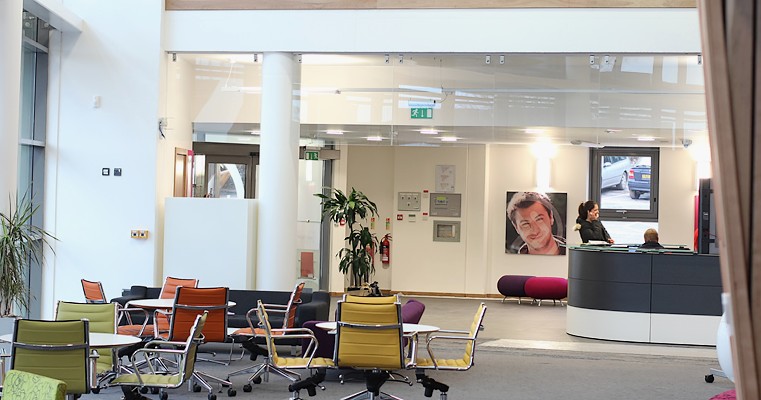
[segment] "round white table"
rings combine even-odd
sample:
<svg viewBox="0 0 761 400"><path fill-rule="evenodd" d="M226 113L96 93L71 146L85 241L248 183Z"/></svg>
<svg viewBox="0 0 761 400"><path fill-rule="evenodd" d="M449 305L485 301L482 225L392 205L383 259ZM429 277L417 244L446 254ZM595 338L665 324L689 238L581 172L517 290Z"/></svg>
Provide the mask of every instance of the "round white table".
<svg viewBox="0 0 761 400"><path fill-rule="evenodd" d="M89 343L91 348L104 348L121 347L135 344L141 341L141 338L128 335L115 334L91 332L89 334ZM13 342L13 334L6 334L4 335L0 335L0 341L5 342Z"/></svg>
<svg viewBox="0 0 761 400"><path fill-rule="evenodd" d="M174 303L174 299L139 299L128 301L126 307L134 307L146 309L169 309L173 308ZM235 306L237 303L232 301L228 301L228 308Z"/></svg>
<svg viewBox="0 0 761 400"><path fill-rule="evenodd" d="M441 329L435 326L430 325L407 323L403 323L403 333L406 334L421 333L426 334L438 331ZM318 328L329 331L333 331L336 329L337 325L335 321L328 321L326 322L322 322L315 324Z"/></svg>

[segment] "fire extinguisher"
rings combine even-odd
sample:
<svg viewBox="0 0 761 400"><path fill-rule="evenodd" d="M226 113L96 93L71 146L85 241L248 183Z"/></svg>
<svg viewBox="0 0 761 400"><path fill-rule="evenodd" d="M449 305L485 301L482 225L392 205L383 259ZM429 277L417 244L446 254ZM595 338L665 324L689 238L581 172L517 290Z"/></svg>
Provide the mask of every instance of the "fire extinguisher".
<svg viewBox="0 0 761 400"><path fill-rule="evenodd" d="M391 235L387 233L383 238L380 244L380 248L381 260L383 264L388 264L390 261L390 247Z"/></svg>

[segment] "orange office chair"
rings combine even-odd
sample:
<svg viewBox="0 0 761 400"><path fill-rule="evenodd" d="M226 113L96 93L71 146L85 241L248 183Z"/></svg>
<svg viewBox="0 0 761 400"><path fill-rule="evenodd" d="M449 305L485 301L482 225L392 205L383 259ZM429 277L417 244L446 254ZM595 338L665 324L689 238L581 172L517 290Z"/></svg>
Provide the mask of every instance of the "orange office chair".
<svg viewBox="0 0 761 400"><path fill-rule="evenodd" d="M159 296L160 299L175 299L175 295L178 287L187 287L198 288L198 279L184 278L166 277ZM170 310L162 310L166 313L156 313L154 318L158 318L158 323L154 322L155 336L159 337L160 332L166 332L169 328L169 321L166 314L169 314Z"/></svg>
<svg viewBox="0 0 761 400"><path fill-rule="evenodd" d="M153 337L153 326L148 325L148 312L138 308L125 308L117 304L118 314L117 319L118 329L117 333L132 336L149 337ZM101 281L89 281L81 278L81 282L85 297L86 303L108 303L102 285ZM142 312L144 317L142 324L133 324L131 316L131 312ZM126 321L126 324L122 324L122 321Z"/></svg>
<svg viewBox="0 0 761 400"><path fill-rule="evenodd" d="M108 303L102 285L100 281L89 281L81 278L81 282L83 289L86 303Z"/></svg>
<svg viewBox="0 0 761 400"><path fill-rule="evenodd" d="M164 284L160 293L159 298L164 299L174 299L178 287L189 287L198 288L198 279L188 279L182 278L166 277Z"/></svg>
<svg viewBox="0 0 761 400"><path fill-rule="evenodd" d="M197 316L205 311L209 313L202 331L203 343L216 342L224 343L228 341L227 324L229 291L228 287L199 288L184 286L177 286L173 308L170 314L162 310L155 310L155 316L163 315L169 317L169 328L167 332L161 332L156 325L154 329L157 333L156 337L171 342L182 342L187 340L190 330ZM228 396L235 396L235 391L229 381L205 373L194 369L192 376L194 383L193 388L195 392L204 387L211 395L214 391L209 382L215 382L224 387L228 387ZM158 323L158 318L154 317L154 324Z"/></svg>

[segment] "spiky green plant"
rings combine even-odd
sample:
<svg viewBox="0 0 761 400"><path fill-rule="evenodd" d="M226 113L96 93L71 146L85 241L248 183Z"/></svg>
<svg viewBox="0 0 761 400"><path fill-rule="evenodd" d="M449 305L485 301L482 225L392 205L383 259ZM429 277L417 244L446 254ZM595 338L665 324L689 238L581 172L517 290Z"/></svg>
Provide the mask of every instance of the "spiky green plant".
<svg viewBox="0 0 761 400"><path fill-rule="evenodd" d="M348 246L340 250L337 255L339 259L339 270L344 274L350 274L352 285L357 286L369 282L370 278L375 271L373 257L379 246L378 240L375 234L371 233L368 227L363 226L362 222L369 218L378 215L376 204L370 200L363 193L352 188L348 196L338 189L333 189L330 196L323 194L314 194L321 199L322 215L323 220L327 218L332 222L339 223L343 220L350 231L345 239Z"/></svg>
<svg viewBox="0 0 761 400"><path fill-rule="evenodd" d="M14 202L12 198L9 203L9 209L7 213L0 212L0 316L8 316L13 314L14 306L18 306L23 310L27 310L29 297L28 288L25 282L25 277L31 265L43 263L44 246L50 247L49 240L57 239L39 227L32 225L31 220L39 206L33 205L31 200L25 196L22 200Z"/></svg>

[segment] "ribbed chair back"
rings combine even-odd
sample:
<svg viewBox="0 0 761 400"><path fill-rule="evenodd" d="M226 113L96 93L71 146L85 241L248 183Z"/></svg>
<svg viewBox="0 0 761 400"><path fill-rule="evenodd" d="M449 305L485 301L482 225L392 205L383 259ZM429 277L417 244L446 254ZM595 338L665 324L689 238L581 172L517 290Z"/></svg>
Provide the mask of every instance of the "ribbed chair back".
<svg viewBox="0 0 761 400"><path fill-rule="evenodd" d="M96 304L92 303L79 303L59 301L56 308L55 321L67 320L86 319L89 321L89 331L92 332L113 334L116 333L117 309L117 303ZM100 374L113 370L114 356L115 349L109 348L107 349L97 349L98 356L97 363L97 373Z"/></svg>
<svg viewBox="0 0 761 400"><path fill-rule="evenodd" d="M357 303L346 301L338 302L337 313L337 330L336 363L338 367L347 367L365 369L395 370L404 368L404 356L402 343L403 329L401 314L401 306L398 302L387 304Z"/></svg>
<svg viewBox="0 0 761 400"><path fill-rule="evenodd" d="M67 321L45 321L21 319L17 321L14 330L11 359L11 368L44 376L63 381L67 384L67 394L80 394L89 393L90 389L89 334L89 324L87 320Z"/></svg>
<svg viewBox="0 0 761 400"><path fill-rule="evenodd" d="M101 282L97 281L89 281L81 278L81 281L86 303L107 303L107 301Z"/></svg>
<svg viewBox="0 0 761 400"><path fill-rule="evenodd" d="M205 342L225 342L227 337L227 307L229 295L229 289L225 287L206 288L182 287L177 289L170 325L168 340L173 341L184 341L189 333L190 329L198 315L208 310L208 314L202 334Z"/></svg>

